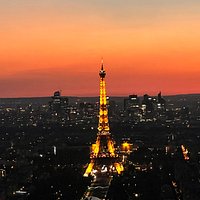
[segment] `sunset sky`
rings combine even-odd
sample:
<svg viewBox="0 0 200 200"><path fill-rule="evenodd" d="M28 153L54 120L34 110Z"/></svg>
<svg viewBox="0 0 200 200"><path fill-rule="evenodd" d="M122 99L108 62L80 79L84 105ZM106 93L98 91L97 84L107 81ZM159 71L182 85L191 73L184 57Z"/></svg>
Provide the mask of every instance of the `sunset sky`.
<svg viewBox="0 0 200 200"><path fill-rule="evenodd" d="M143 95L145 93L156 95L160 90L165 95L171 94L200 93L200 0L194 0L72 0L0 0L0 97L20 97L43 96L51 96L55 90L62 90L62 94L68 96L98 96L99 82L98 74L101 63L101 57L103 57L107 74L107 94L111 96L117 96L133 94Z"/></svg>

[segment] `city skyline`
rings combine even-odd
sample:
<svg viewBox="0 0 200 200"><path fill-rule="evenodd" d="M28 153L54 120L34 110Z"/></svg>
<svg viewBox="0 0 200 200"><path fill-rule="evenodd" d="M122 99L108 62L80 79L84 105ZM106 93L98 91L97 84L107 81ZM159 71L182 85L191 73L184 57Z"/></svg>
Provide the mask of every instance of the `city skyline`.
<svg viewBox="0 0 200 200"><path fill-rule="evenodd" d="M32 1L19 0L7 1L3 0L0 9L1 26L0 39L1 43L0 50L0 97L20 97L49 96L56 90L62 89L62 95L73 96L98 96L98 83L96 73L99 67L102 55L104 57L108 78L107 88L109 96L125 96L133 93L141 95L145 94L156 95L160 90L165 95L176 94L199 93L200 89L199 69L200 61L198 54L200 47L199 35L200 31L198 24L200 17L198 10L200 3L194 0L189 2L184 0L161 2L157 0L150 1L127 1L125 5L123 0L113 1L76 1L76 2L64 0L58 2L54 0Z"/></svg>

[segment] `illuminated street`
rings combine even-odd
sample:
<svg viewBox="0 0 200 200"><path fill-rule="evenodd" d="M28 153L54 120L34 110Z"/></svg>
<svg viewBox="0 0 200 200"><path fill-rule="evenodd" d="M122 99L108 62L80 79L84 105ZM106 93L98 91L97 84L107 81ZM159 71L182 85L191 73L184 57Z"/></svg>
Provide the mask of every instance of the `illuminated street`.
<svg viewBox="0 0 200 200"><path fill-rule="evenodd" d="M112 175L111 175L107 173L97 172L94 177L93 181L92 181L90 186L89 186L82 199L86 199L85 200L90 197L96 197L100 199L106 199L107 194L112 180Z"/></svg>

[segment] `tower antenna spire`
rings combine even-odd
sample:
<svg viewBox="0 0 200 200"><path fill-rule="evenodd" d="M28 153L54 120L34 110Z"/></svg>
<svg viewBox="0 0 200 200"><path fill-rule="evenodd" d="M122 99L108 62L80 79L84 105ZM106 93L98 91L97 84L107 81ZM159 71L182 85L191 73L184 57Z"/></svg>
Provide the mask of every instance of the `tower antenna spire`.
<svg viewBox="0 0 200 200"><path fill-rule="evenodd" d="M104 70L104 61L102 56L101 61L101 70Z"/></svg>

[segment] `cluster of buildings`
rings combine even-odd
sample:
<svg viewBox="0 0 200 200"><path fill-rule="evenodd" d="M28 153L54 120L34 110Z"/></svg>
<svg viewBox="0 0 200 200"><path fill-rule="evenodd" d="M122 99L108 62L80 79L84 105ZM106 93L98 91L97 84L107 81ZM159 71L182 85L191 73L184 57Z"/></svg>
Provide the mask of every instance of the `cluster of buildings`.
<svg viewBox="0 0 200 200"><path fill-rule="evenodd" d="M62 96L60 91L56 91L52 97L46 99L46 103L35 105L31 103L27 104L14 106L10 105L9 106L5 105L0 107L0 126L18 127L41 126L47 127L53 125L57 125L67 127L78 127L82 129L93 129L96 125L98 121L98 114L99 104L97 98L89 98L85 100L84 98L75 98ZM126 98L121 97L119 98L112 97L107 99L109 110L110 123L117 123L117 124L128 128L141 127L190 127L192 123L199 126L200 118L200 108L198 112L193 114L188 105L173 105L167 100L167 97L163 98L160 92L156 97L152 97L146 94L142 97L138 97L137 95L131 95Z"/></svg>
<svg viewBox="0 0 200 200"><path fill-rule="evenodd" d="M152 97L147 94L144 95L142 100L141 98L140 98L136 95L130 95L129 98L125 99L124 100L124 108L126 120L129 120L135 122L135 124L141 122L155 121L163 118L164 116L165 118L166 110L166 101L162 98L161 93L159 93L157 99L156 97Z"/></svg>
<svg viewBox="0 0 200 200"><path fill-rule="evenodd" d="M123 122L124 122L126 126L132 126L130 127L141 126L145 126L166 127L189 127L190 125L190 117L191 113L190 112L189 107L182 106L180 107L174 107L176 106L171 107L169 106L167 101L162 97L161 92L156 96L158 97L152 97L147 94L144 95L143 98L139 97L136 95L130 95L128 98L124 99L124 112L123 114L124 118Z"/></svg>

